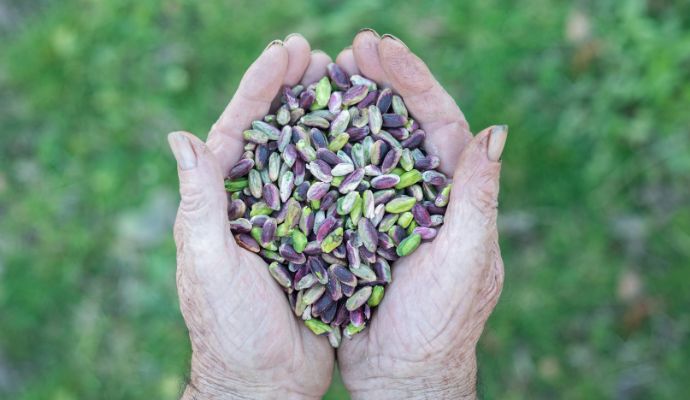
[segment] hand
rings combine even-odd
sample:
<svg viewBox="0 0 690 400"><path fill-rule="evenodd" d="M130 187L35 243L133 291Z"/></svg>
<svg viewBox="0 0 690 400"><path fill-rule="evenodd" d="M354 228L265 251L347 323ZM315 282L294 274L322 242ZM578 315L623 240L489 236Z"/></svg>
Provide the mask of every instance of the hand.
<svg viewBox="0 0 690 400"><path fill-rule="evenodd" d="M343 50L336 61L350 73L360 73L392 89L403 97L409 110L427 133L426 152L438 155L442 161L441 168L454 182L444 224L433 242L422 245L415 253L396 262L393 266L393 280L369 327L349 341L345 340L338 352L338 361L344 383L355 398L395 399L410 398L474 398L476 382L475 348L484 326L499 297L503 279L503 266L499 249L496 223L500 165L499 159L507 136L507 127L499 126L487 129L472 137L466 120L454 101L437 82L423 62L396 38L386 35L381 39L374 31L364 30L355 37L352 49Z"/></svg>
<svg viewBox="0 0 690 400"><path fill-rule="evenodd" d="M169 142L178 163L181 200L174 230L177 247L177 283L181 310L190 334L192 348L191 379L183 398L208 399L235 398L320 398L329 387L334 361L334 354L327 341L314 335L293 314L283 292L267 272L267 265L259 256L239 249L229 231L227 213L227 199L223 178L243 152L242 131L254 120L264 116L283 84L294 85L301 80L310 83L325 74L330 59L323 53L310 54L309 45L303 37L293 34L284 42L273 42L259 57L246 72L235 95L209 134L208 145L187 132L174 132L169 135Z"/></svg>

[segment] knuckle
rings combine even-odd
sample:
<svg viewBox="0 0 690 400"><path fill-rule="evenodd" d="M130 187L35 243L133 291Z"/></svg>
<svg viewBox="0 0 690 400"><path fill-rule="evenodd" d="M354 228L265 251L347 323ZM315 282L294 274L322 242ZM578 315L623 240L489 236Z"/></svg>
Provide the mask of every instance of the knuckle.
<svg viewBox="0 0 690 400"><path fill-rule="evenodd" d="M391 59L391 68L395 73L400 85L404 87L407 91L416 93L419 98L428 98L430 94L434 95L435 82L428 72L425 66L421 65L414 60L410 60L405 57L399 57Z"/></svg>
<svg viewBox="0 0 690 400"><path fill-rule="evenodd" d="M477 214L481 216L483 221L487 223L493 221L496 213L497 207L497 202L489 193L480 190L476 195L470 198L470 204Z"/></svg>
<svg viewBox="0 0 690 400"><path fill-rule="evenodd" d="M491 300L491 307L493 308L497 303L499 298L502 291L504 280L504 271L502 258L499 253L495 258L492 274L493 275L492 280L490 287L489 293L489 297Z"/></svg>
<svg viewBox="0 0 690 400"><path fill-rule="evenodd" d="M473 192L472 201L474 205L481 208L485 210L491 210L496 209L498 204L496 195L495 190L487 185L478 185L478 187L475 187ZM485 183L489 184L492 182L487 182Z"/></svg>
<svg viewBox="0 0 690 400"><path fill-rule="evenodd" d="M208 210L209 205L209 201L205 194L195 186L186 186L181 189L181 194L182 200L180 206L180 211L184 213L202 213Z"/></svg>
<svg viewBox="0 0 690 400"><path fill-rule="evenodd" d="M456 119L450 122L448 126L452 128L452 132L456 134L459 133L464 133L470 135L471 133L469 124L462 113L459 107L456 103L452 103L452 110L446 114L453 116L455 114L462 116L460 119ZM450 97L450 93L446 95Z"/></svg>
<svg viewBox="0 0 690 400"><path fill-rule="evenodd" d="M179 253L182 249L184 240L183 231L183 225L179 210L178 209L178 214L175 221L173 228L173 236Z"/></svg>
<svg viewBox="0 0 690 400"><path fill-rule="evenodd" d="M481 223L486 224L493 224L496 222L498 205L498 184L495 178L495 174L492 169L479 171L476 171L467 182L467 192L468 202L474 213L479 218Z"/></svg>
<svg viewBox="0 0 690 400"><path fill-rule="evenodd" d="M504 272L503 263L497 241L492 244L492 248L490 258L491 265L487 274L487 281L483 292L483 296L485 306L481 308L485 311L487 318L496 305L502 291L504 279Z"/></svg>

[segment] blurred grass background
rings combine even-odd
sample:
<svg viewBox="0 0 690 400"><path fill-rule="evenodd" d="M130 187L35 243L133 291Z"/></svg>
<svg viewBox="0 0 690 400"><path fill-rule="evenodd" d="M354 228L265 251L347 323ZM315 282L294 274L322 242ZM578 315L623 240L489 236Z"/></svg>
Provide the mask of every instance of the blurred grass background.
<svg viewBox="0 0 690 400"><path fill-rule="evenodd" d="M508 123L512 129L504 156L500 224L506 271L505 291L479 345L480 393L482 398L530 399L680 399L690 393L687 369L690 356L690 190L690 3L670 0L532 1L473 0L461 2L336 1L244 2L240 1L32 0L0 3L0 399L119 399L176 398L184 383L190 355L188 339L177 305L171 225L177 202L175 167L164 137L168 131L185 128L203 137L232 94L244 70L269 41L294 31L303 33L313 45L335 56L362 26L396 34L424 59L462 108L475 131L494 123ZM336 377L327 399L344 399L348 396Z"/></svg>

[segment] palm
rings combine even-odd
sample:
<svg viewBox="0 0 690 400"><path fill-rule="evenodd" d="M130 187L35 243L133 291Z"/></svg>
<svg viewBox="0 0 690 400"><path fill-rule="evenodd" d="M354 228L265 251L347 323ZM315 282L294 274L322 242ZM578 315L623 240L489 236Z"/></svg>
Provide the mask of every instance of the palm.
<svg viewBox="0 0 690 400"><path fill-rule="evenodd" d="M385 299L380 305L368 329L344 345L339 357L340 364L353 366L369 360L392 363L398 362L401 354L405 360L415 362L429 362L429 355L445 356L447 349L472 349L481 331L464 325L472 319L473 313L479 313L481 304L471 302L475 299L490 301L493 290L500 289L493 280L495 275L476 276L471 273L463 274L463 279L457 279L457 275L444 272L452 269L469 267L462 260L484 258L488 251L482 247L470 252L458 249L457 236L446 227L441 229L438 237L431 243L423 245L412 255L393 264L393 282L387 289ZM368 371L360 366L348 370L357 376L357 371Z"/></svg>
<svg viewBox="0 0 690 400"><path fill-rule="evenodd" d="M277 366L289 366L295 373L299 370L311 369L305 376L318 376L318 370L333 364L333 357L329 347L324 341L318 339L301 323L293 316L285 294L266 272L267 264L259 257L251 253L241 252L237 268L247 271L240 284L246 288L241 292L228 292L227 304L235 304L237 309L225 311L234 313L238 324L230 323L226 328L233 347L229 353L236 354L249 354L241 350L248 348L264 350L258 354L251 354L246 361L256 363L258 368L267 368ZM311 378L302 383L307 386L315 380ZM230 333L237 337L231 339Z"/></svg>
<svg viewBox="0 0 690 400"><path fill-rule="evenodd" d="M333 354L328 344L318 339L294 318L282 292L267 272L267 264L256 255L237 250L233 242L226 251L204 261L210 264L209 269L216 271L213 278L219 289L213 300L203 304L182 302L182 311L190 331L195 357L208 357L211 351L215 359L223 365L228 377L241 377L245 369L261 372L264 376L254 375L250 378L239 378L244 380L257 379L263 381L284 382L296 391L316 395L322 393L329 380L333 363ZM181 299L199 298L189 293L195 290L194 283L199 277L181 275L178 283ZM258 351L249 352L245 349L262 349ZM227 237L226 242L231 244L232 238ZM220 376L218 380L227 378Z"/></svg>

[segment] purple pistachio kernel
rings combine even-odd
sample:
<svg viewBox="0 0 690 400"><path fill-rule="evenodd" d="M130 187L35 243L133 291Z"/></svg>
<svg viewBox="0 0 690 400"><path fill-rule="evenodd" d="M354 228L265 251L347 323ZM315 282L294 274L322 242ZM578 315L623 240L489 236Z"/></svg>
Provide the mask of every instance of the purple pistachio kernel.
<svg viewBox="0 0 690 400"><path fill-rule="evenodd" d="M430 215L427 209L422 205L418 203L414 205L411 211L413 215L415 220L419 226L426 227L431 227L431 220Z"/></svg>
<svg viewBox="0 0 690 400"><path fill-rule="evenodd" d="M342 195L350 192L354 190L359 184L362 180L364 176L364 171L362 168L358 168L348 175L341 183L339 187L339 191Z"/></svg>
<svg viewBox="0 0 690 400"><path fill-rule="evenodd" d="M337 191L335 190L330 190L321 200L321 205L320 209L323 210L328 210L331 206L335 204L339 196Z"/></svg>
<svg viewBox="0 0 690 400"><path fill-rule="evenodd" d="M419 129L412 132L409 137L408 137L401 142L401 145L405 148L416 148L420 146L424 140L426 136L424 131Z"/></svg>
<svg viewBox="0 0 690 400"><path fill-rule="evenodd" d="M407 117L399 114L389 113L385 113L387 114L382 114L383 123L383 127L400 127L404 126L407 121Z"/></svg>
<svg viewBox="0 0 690 400"><path fill-rule="evenodd" d="M327 71L328 75L331 80L332 84L337 88L341 90L347 90L351 86L349 76L341 67L334 63L330 63L327 67Z"/></svg>
<svg viewBox="0 0 690 400"><path fill-rule="evenodd" d="M379 109L381 114L387 113L391 105L392 99L393 94L391 88L385 88L380 91L376 104Z"/></svg>
<svg viewBox="0 0 690 400"><path fill-rule="evenodd" d="M437 231L435 228L418 226L419 227L417 227L413 229L413 233L419 234L423 240L431 240L435 238L437 233Z"/></svg>
<svg viewBox="0 0 690 400"><path fill-rule="evenodd" d="M371 187L375 189L387 189L395 187L400 181L400 176L393 174L384 174L374 177L371 181Z"/></svg>
<svg viewBox="0 0 690 400"><path fill-rule="evenodd" d="M330 150L326 148L321 148L316 151L316 154L317 158L333 166L341 162L341 160L335 153Z"/></svg>
<svg viewBox="0 0 690 400"><path fill-rule="evenodd" d="M251 159L242 159L232 167L227 177L229 179L235 179L247 175L254 166L255 162Z"/></svg>
<svg viewBox="0 0 690 400"><path fill-rule="evenodd" d="M368 126L364 126L362 127L352 127L348 128L346 132L349 134L349 141L352 142L356 142L360 141L366 137L370 132L370 128Z"/></svg>
<svg viewBox="0 0 690 400"><path fill-rule="evenodd" d="M368 87L365 85L355 85L348 89L343 95L342 103L346 106L350 106L360 102L365 98L368 92Z"/></svg>
<svg viewBox="0 0 690 400"><path fill-rule="evenodd" d="M361 109L366 108L372 104L374 104L378 96L378 91L374 90L375 91L371 91L357 104L357 108Z"/></svg>

